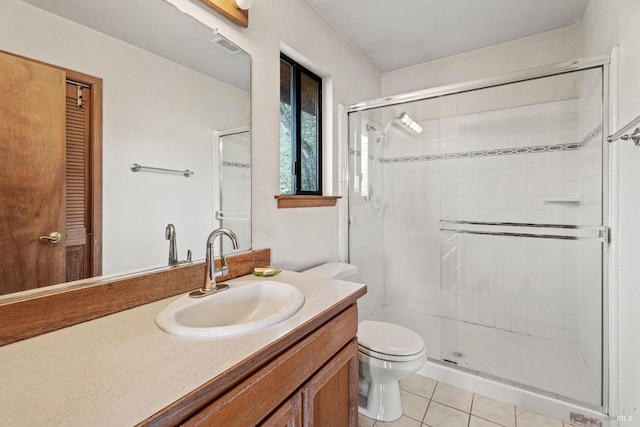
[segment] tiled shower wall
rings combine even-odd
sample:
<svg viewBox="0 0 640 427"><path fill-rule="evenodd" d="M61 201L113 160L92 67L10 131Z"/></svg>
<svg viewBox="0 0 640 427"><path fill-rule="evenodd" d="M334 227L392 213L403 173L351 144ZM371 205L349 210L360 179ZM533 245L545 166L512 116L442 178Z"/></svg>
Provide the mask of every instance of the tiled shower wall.
<svg viewBox="0 0 640 427"><path fill-rule="evenodd" d="M599 379L601 307L600 243L471 235L456 235L456 268L452 278L449 270L441 268L443 234L439 230L440 219L529 223L599 225L601 220L601 94L585 85L571 98L555 101L420 121L425 131L418 136L411 136L393 126L387 132L382 160L384 179L384 304L389 308L441 316L453 312L463 321L576 345L593 377ZM446 103L457 102L440 100L440 109Z"/></svg>

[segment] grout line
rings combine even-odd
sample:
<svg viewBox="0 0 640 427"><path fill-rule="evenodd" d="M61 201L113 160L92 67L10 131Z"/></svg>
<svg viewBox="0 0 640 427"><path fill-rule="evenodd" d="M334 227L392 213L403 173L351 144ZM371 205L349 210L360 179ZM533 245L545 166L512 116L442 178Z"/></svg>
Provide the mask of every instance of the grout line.
<svg viewBox="0 0 640 427"><path fill-rule="evenodd" d="M421 421L421 425L426 423L425 422L425 421L427 413L433 401L432 399L429 399L429 401L426 409Z"/></svg>
<svg viewBox="0 0 640 427"><path fill-rule="evenodd" d="M471 421L471 417L474 416L478 418L502 427L506 427L505 425L478 415L473 414L474 405L476 402L476 396L485 397L485 396L477 393L473 393L471 404L468 412L441 402L433 400L437 386L442 383L440 381L436 381L436 383L431 394L431 398L403 389L403 391L428 400L427 406L421 420L417 420L403 413L403 416L420 423L420 427L431 427L425 422L427 413L433 402L468 415L467 427L470 427ZM514 426L519 427L519 422L517 412L518 406L514 405L508 405L514 408L513 418L515 423ZM371 427L381 426L376 419ZM556 421L560 421L564 427L565 424L562 420L554 419ZM469 392L471 391L468 390L462 388L460 389ZM441 384L448 385L446 382ZM503 403L505 402L497 401Z"/></svg>
<svg viewBox="0 0 640 427"><path fill-rule="evenodd" d="M474 413L473 412L474 405L477 393L473 393L470 409L470 414Z"/></svg>

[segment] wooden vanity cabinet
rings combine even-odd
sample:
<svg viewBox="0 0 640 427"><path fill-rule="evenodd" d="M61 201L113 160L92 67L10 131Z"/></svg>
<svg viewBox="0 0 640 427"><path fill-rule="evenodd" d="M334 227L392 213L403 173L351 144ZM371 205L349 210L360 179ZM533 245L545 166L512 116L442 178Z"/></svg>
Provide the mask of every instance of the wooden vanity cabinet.
<svg viewBox="0 0 640 427"><path fill-rule="evenodd" d="M297 391L292 397L280 405L280 407L272 414L259 424L264 427L296 427L302 425L302 396L300 391Z"/></svg>
<svg viewBox="0 0 640 427"><path fill-rule="evenodd" d="M357 407L358 363L357 342L355 339L334 357L302 387L302 394L303 410L302 417L304 426L357 426Z"/></svg>
<svg viewBox="0 0 640 427"><path fill-rule="evenodd" d="M358 380L357 323L357 308L354 304L319 327L313 332L283 352L276 358L189 418L183 425L188 426L232 426L245 427L257 425L279 427L316 426L357 427L357 384Z"/></svg>

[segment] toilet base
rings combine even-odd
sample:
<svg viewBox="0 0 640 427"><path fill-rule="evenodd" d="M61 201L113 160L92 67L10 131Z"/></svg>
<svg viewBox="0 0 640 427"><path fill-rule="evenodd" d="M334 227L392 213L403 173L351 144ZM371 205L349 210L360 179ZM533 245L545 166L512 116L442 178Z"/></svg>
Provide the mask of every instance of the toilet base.
<svg viewBox="0 0 640 427"><path fill-rule="evenodd" d="M400 393L399 383L396 381L388 383L377 383L369 382L368 387L368 394L364 399L360 399L361 404L358 409L359 413L369 418L381 421L393 421L399 419L402 415L403 411Z"/></svg>

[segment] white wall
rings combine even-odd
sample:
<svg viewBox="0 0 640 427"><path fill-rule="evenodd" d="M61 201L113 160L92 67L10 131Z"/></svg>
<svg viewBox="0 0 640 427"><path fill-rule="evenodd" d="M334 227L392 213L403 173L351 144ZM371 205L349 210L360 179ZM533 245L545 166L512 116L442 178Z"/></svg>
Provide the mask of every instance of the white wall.
<svg viewBox="0 0 640 427"><path fill-rule="evenodd" d="M213 227L213 211L214 182L212 178L214 131L245 126L249 123L249 97L247 92L213 79L135 47L19 1L5 0L0 3L0 49L102 78L104 86L103 113L103 273L107 274L156 265L167 265L168 243L164 237L165 226L172 222L177 228L179 258L184 260L188 248L192 249L195 259L203 259L206 235ZM182 176L143 172L134 173L128 168L132 163L169 168L194 170L196 174L188 179Z"/></svg>
<svg viewBox="0 0 640 427"><path fill-rule="evenodd" d="M325 118L337 123L337 103L349 104L380 96L381 78L379 71L337 33L305 0L257 0L249 12L249 28L242 29L199 2L187 0L166 0L220 32L250 54L252 58L252 220L254 248L272 248L272 264L285 268L297 270L338 258L338 207L287 209L277 209L274 197L279 191L279 55L282 42L309 60L323 76L332 78L332 114ZM324 136L331 147L337 147L337 126L331 126L332 132ZM337 165L336 154L338 149L334 149L332 173L336 174ZM325 194L332 194L333 189L325 189ZM337 178L332 181L336 189ZM337 203L347 203L342 199Z"/></svg>
<svg viewBox="0 0 640 427"><path fill-rule="evenodd" d="M619 257L613 260L614 274L618 276L618 285L610 293L612 312L611 320L613 338L619 342L619 360L613 355L613 364L619 361L619 372L613 372L614 381L619 380L619 398L612 401L612 412L619 414L632 410L633 426L638 422L640 403L640 365L638 357L640 353L640 335L637 330L640 323L640 288L638 284L640 277L640 265L637 261L640 256L640 224L637 219L640 208L640 193L636 187L640 179L640 149L631 143L619 141L613 148L612 155L619 158L619 164L613 164L617 168L619 184L613 191L619 201L619 218L612 218L613 232L619 240ZM612 121L621 127L640 114L640 89L638 77L640 73L640 27L636 24L640 17L640 3L636 0L591 0L584 17L582 26L584 55L594 55L608 53L615 45L619 45L619 88L612 88L612 94L619 97L618 103L612 106Z"/></svg>
<svg viewBox="0 0 640 427"><path fill-rule="evenodd" d="M579 25L569 27L532 36L448 57L385 73L382 78L382 96L389 96L454 83L483 78L497 76L514 71L571 60L581 56L580 51L581 47Z"/></svg>

